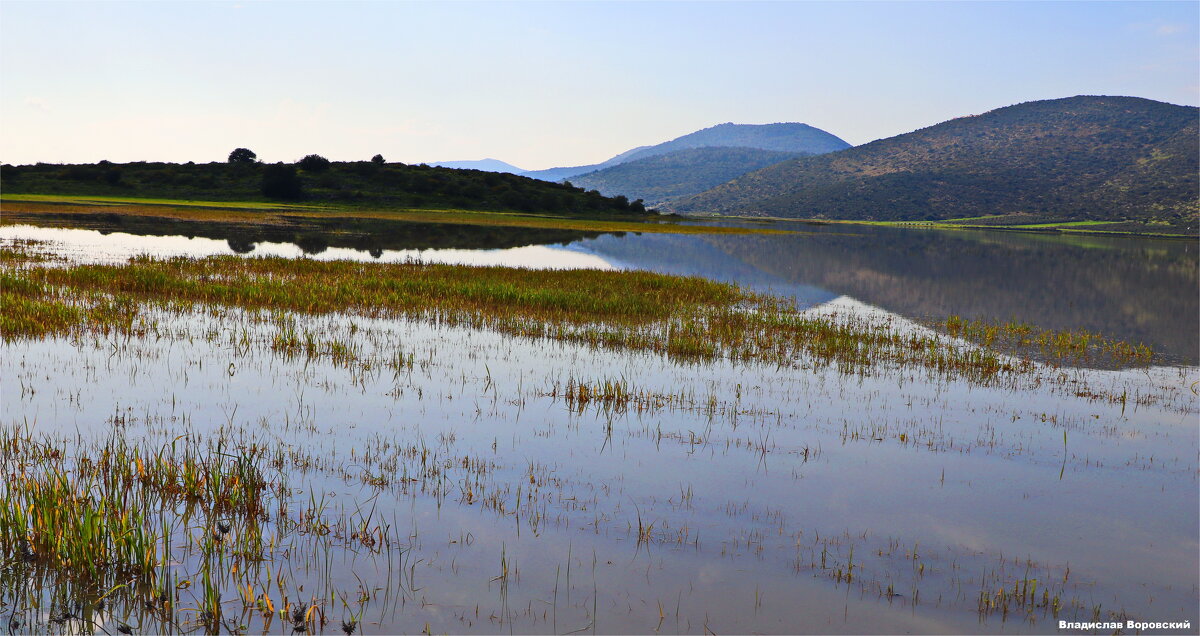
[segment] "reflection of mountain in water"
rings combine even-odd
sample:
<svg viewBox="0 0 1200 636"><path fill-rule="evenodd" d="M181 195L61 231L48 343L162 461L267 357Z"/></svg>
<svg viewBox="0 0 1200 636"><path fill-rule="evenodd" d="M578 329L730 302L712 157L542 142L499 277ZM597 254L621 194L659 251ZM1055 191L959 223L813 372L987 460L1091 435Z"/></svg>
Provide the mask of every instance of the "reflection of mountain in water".
<svg viewBox="0 0 1200 636"><path fill-rule="evenodd" d="M199 236L227 241L232 251L252 254L257 242L294 243L310 254L335 246L363 250L378 258L384 250L496 249L571 242L570 250L594 254L618 266L734 282L757 290L795 297L804 305L823 303L844 295L913 320L942 319L951 315L1002 321L1013 319L1052 329L1085 329L1132 342L1145 342L1177 361L1195 365L1200 357L1200 308L1197 246L1191 241L990 232L784 225L789 229L813 230L797 235L617 235L559 230L414 223L368 219L318 219L294 216L281 226L173 220L109 214L30 215L29 219L6 213L5 221L162 236Z"/></svg>
<svg viewBox="0 0 1200 636"><path fill-rule="evenodd" d="M631 238L605 236L572 244L567 248L600 256L611 264L620 268L647 270L662 273L690 276L699 276L719 281L736 283L754 290L794 297L803 305L814 305L834 299L837 295L821 288L788 279L743 261L730 257L717 242L690 235L646 234Z"/></svg>
<svg viewBox="0 0 1200 636"><path fill-rule="evenodd" d="M952 315L993 320L1019 320L1050 329L1086 329L1133 342L1144 342L1186 364L1197 364L1200 316L1196 246L1190 241L1077 236L1063 237L992 232L938 231L841 226L805 235L710 235L702 237L638 237L624 240L602 239L583 243L607 258L640 267L740 282L758 288L770 287L777 293L796 293L801 299L819 302L843 294L915 320L937 319Z"/></svg>
<svg viewBox="0 0 1200 636"><path fill-rule="evenodd" d="M331 247L347 248L365 251L378 258L386 250L469 249L501 249L536 245L559 244L600 236L598 232L453 224L418 223L360 218L340 218L284 217L285 225L275 225L185 220L105 213L91 214L38 214L25 216L6 213L7 220L52 227L67 227L146 236L173 236L200 237L227 241L233 253L251 253L259 242L294 243L307 253L317 254Z"/></svg>

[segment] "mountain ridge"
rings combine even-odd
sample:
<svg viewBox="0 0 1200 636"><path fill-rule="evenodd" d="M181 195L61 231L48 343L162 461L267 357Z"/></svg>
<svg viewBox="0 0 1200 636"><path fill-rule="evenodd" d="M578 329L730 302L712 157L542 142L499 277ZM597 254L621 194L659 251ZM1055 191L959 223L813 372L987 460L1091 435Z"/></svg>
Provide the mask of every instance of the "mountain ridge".
<svg viewBox="0 0 1200 636"><path fill-rule="evenodd" d="M514 174L520 174L527 171L523 169L498 159L489 158L478 160L462 160L433 162L426 164L432 167L438 167L460 169L472 169L490 172L502 172Z"/></svg>
<svg viewBox="0 0 1200 636"><path fill-rule="evenodd" d="M767 124L737 124L726 122L695 131L655 145L637 147L619 154L601 163L581 166L554 168L524 172L523 176L556 181L622 164L627 162L686 149L706 147L738 147L789 152L815 154L848 148L850 144L828 132L806 124L794 122L782 122Z"/></svg>
<svg viewBox="0 0 1200 636"><path fill-rule="evenodd" d="M1196 140L1200 109L1133 97L1077 96L1058 99L1027 102L950 120L921 129L833 153L790 160L752 172L690 198L668 204L669 210L686 214L711 213L738 215L899 221L936 220L1012 213L1077 220L1113 220L1133 218L1146 222L1195 225L1198 197Z"/></svg>

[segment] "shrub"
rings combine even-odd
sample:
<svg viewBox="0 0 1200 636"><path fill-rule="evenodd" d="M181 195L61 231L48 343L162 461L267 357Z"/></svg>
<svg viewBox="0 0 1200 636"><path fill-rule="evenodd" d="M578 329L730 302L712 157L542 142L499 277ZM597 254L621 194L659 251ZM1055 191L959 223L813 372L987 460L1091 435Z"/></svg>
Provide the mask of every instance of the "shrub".
<svg viewBox="0 0 1200 636"><path fill-rule="evenodd" d="M303 195L302 185L294 166L282 164L274 164L266 167L263 173L262 184L262 192L265 197L289 200L301 199Z"/></svg>

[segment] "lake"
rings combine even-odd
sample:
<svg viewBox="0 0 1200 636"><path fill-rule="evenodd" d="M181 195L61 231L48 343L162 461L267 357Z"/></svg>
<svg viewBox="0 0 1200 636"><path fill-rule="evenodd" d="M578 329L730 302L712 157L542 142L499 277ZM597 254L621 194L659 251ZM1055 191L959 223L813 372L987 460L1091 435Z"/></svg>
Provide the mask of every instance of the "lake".
<svg viewBox="0 0 1200 636"><path fill-rule="evenodd" d="M1200 447L1198 257L1195 241L780 223L797 234L702 235L535 232L420 224L284 228L260 233L214 224L165 227L110 215L72 226L0 225L0 243L80 262L121 262L132 256L268 255L375 262L433 262L549 268L636 269L709 278L792 298L810 314L867 316L900 331L945 337L946 317L1022 322L1054 330L1083 330L1153 347L1158 358L1147 364L1035 359L1031 370L986 383L898 364L851 370L801 356L786 364L677 360L664 355L513 336L461 325L344 315L260 314L238 309L155 310L144 334L6 340L0 375L6 441L48 438L67 455L102 455L117 439L153 452L210 439L255 451L273 488L265 520L178 505L164 542L173 608L148 605L134 594L82 588L51 573L11 567L0 573L0 604L30 630L108 629L125 623L147 632L193 628L290 633L294 623L279 608L316 608L305 628L336 633L350 620L357 633L433 632L685 633L1050 632L1060 621L1188 621L1200 625ZM342 348L299 356L276 346L285 330L324 340ZM231 539L207 539L217 518L232 520ZM206 590L219 596L220 617L204 614ZM243 546L257 540L253 558L227 545Z"/></svg>

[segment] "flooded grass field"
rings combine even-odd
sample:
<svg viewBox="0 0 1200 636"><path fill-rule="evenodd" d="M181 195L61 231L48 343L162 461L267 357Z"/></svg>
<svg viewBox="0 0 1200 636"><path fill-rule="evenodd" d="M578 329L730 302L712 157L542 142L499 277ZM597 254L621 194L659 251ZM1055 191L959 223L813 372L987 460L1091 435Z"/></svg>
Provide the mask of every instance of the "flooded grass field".
<svg viewBox="0 0 1200 636"><path fill-rule="evenodd" d="M0 389L0 617L13 632L432 633L683 633L1054 632L1059 621L1162 621L1200 623L1200 448L1194 245L1164 242L1040 246L1024 237L952 238L944 273L932 267L927 233L885 249L861 249L875 236L603 236L484 252L445 248L358 258L248 258L191 252L203 241L9 225L2 228L4 334ZM965 253L1004 272L1005 256L1043 265L1046 301L1026 311L1005 301L1008 283L966 266ZM555 272L433 264L458 262L500 264L532 246ZM964 278L986 299L966 300ZM912 268L885 266L898 253Z"/></svg>

